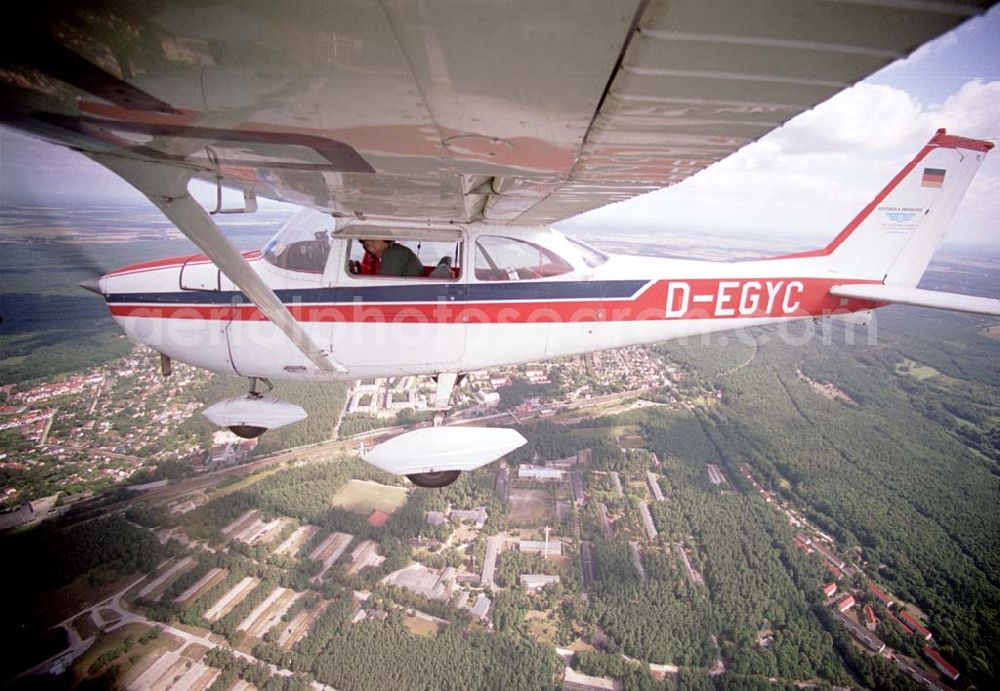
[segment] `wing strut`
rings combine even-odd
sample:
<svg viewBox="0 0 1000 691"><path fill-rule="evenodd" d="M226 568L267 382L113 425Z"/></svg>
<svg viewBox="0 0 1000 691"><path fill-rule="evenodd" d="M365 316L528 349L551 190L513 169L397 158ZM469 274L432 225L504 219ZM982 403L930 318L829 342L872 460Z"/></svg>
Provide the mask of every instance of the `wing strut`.
<svg viewBox="0 0 1000 691"><path fill-rule="evenodd" d="M183 168L101 154L88 154L95 160L120 176L149 198L254 304L266 317L290 339L311 362L324 371L347 372L346 368L318 346L296 320L274 292L259 276L214 222L202 206L189 195L188 186L192 172Z"/></svg>

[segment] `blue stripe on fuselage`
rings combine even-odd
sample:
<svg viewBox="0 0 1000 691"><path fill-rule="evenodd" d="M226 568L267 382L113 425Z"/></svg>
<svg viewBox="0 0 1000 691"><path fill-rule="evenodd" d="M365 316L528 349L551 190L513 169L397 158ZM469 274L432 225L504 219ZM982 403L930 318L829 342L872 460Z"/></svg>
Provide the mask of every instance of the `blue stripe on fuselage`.
<svg viewBox="0 0 1000 691"><path fill-rule="evenodd" d="M302 289L275 290L282 303L322 304L349 303L428 303L454 299L463 302L490 302L613 299L629 299L649 282L645 280L613 280L609 281L544 281L502 282L483 284L437 283L379 286L345 286ZM114 293L107 296L107 303L192 304L250 304L249 300L239 291L214 291L188 290L156 293Z"/></svg>

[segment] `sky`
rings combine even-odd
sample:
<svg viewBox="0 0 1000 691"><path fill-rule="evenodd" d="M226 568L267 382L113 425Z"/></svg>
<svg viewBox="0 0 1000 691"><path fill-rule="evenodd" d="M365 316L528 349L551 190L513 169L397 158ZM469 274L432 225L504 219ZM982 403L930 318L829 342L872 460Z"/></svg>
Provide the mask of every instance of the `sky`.
<svg viewBox="0 0 1000 691"><path fill-rule="evenodd" d="M676 233L708 232L721 235L752 232L826 244L942 126L959 135L1000 141L1000 4L985 15L972 20L786 124L752 144L680 184L559 223L560 229L601 226ZM78 154L0 127L0 208L10 200L28 198L40 203L76 196L106 202L143 199L138 192L107 171ZM1000 151L994 151L978 172L952 224L951 243L1000 246ZM206 204L214 202L214 191L206 185L196 188L196 195Z"/></svg>
<svg viewBox="0 0 1000 691"><path fill-rule="evenodd" d="M975 18L796 118L722 161L675 186L585 214L558 226L571 232L574 224L661 227L669 231L690 232L699 229L719 233L754 232L814 240L824 244L857 214L942 126L953 134L1000 142L1000 8L999 4L986 14ZM1000 148L986 158L954 217L949 243L1000 245Z"/></svg>

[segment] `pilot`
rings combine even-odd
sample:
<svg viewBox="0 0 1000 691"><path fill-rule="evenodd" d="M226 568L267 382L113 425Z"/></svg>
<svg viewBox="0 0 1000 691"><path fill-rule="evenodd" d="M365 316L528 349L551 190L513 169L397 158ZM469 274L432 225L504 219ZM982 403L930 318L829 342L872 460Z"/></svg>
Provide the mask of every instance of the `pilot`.
<svg viewBox="0 0 1000 691"><path fill-rule="evenodd" d="M373 264L377 267L376 275L409 277L424 276L424 267L413 251L407 247L391 240L373 239L365 239L360 241L366 252L374 258Z"/></svg>

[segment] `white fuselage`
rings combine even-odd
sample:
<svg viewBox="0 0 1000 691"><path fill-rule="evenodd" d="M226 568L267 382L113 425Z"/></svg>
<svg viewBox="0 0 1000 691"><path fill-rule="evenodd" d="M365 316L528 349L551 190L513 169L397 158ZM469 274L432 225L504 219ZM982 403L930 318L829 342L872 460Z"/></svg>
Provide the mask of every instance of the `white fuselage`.
<svg viewBox="0 0 1000 691"><path fill-rule="evenodd" d="M349 268L350 237L332 241L323 270L307 273L278 267L261 253L246 254L249 263L274 290L316 342L347 367L344 373L321 371L255 309L215 266L202 257L181 257L125 267L102 277L101 286L113 315L131 339L181 361L216 372L279 379L347 379L474 370L792 320L869 310L876 303L830 296L830 286L865 279L832 273L814 257L723 263L618 255L606 256L602 262L588 262L567 238L549 229L475 224L447 230L458 235L455 278L407 278L353 274ZM480 250L477 241L485 235L522 240L565 261L560 275L542 276L487 268L474 253Z"/></svg>

